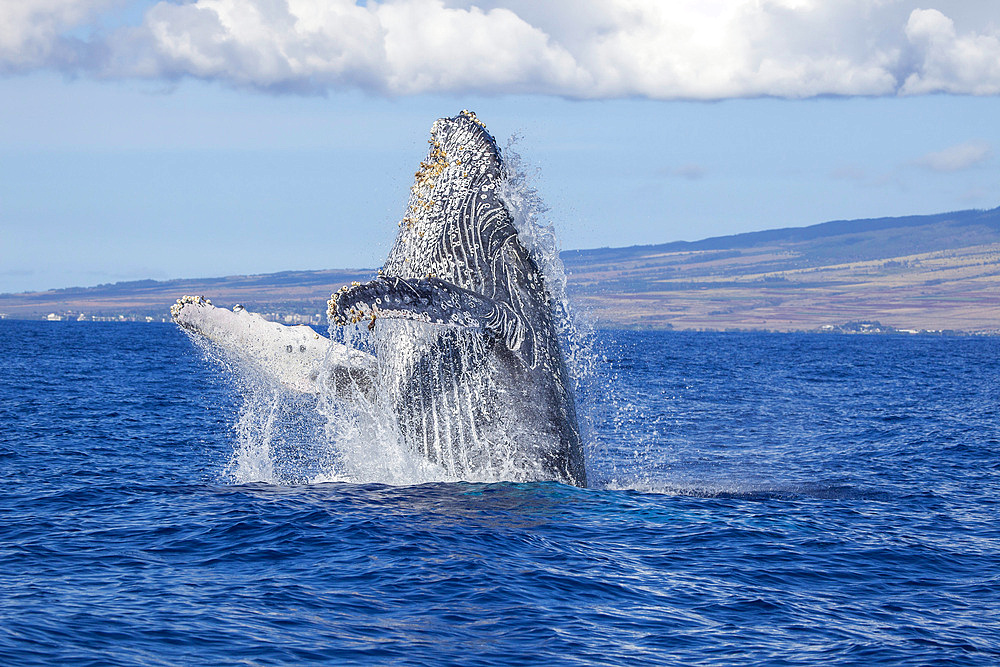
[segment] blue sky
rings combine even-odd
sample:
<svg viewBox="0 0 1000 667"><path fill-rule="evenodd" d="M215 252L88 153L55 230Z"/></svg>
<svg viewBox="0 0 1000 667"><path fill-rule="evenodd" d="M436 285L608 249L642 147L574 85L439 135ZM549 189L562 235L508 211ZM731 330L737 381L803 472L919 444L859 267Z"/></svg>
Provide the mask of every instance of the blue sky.
<svg viewBox="0 0 1000 667"><path fill-rule="evenodd" d="M104 0L34 0L0 8L0 293L147 278L201 277L301 269L379 266L388 251L433 119L473 108L504 146L516 134L515 148L532 167L564 249L656 243L849 218L927 213L1000 206L1000 3L780 0L476 2L409 0L361 3L309 0L206 0L168 3Z"/></svg>

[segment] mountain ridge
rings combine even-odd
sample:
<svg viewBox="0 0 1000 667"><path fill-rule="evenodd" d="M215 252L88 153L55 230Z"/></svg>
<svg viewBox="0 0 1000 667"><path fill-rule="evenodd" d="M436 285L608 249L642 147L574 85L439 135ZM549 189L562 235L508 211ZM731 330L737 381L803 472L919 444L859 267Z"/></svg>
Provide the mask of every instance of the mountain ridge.
<svg viewBox="0 0 1000 667"><path fill-rule="evenodd" d="M964 226L980 223L1000 234L1000 207L990 209L970 209L934 214L829 221L801 227L785 227L705 238L695 241L675 241L659 244L642 244L619 247L606 247L564 251L560 254L564 261L575 261L578 257L613 256L632 254L636 252L677 252L689 250L710 250L748 248L764 243L781 241L798 242L840 235L877 232L904 227L909 228L951 222Z"/></svg>
<svg viewBox="0 0 1000 667"><path fill-rule="evenodd" d="M851 321L876 319L896 328L1000 331L1000 207L933 214L831 221L802 227L786 227L703 239L634 246L562 251L571 297L602 327L811 330ZM291 270L268 274L166 280L140 280L17 294L0 294L0 312L14 318L37 318L56 315L165 320L170 303L183 294L204 294L223 307L239 303L277 319L322 323L326 299L343 284L370 279L376 269Z"/></svg>

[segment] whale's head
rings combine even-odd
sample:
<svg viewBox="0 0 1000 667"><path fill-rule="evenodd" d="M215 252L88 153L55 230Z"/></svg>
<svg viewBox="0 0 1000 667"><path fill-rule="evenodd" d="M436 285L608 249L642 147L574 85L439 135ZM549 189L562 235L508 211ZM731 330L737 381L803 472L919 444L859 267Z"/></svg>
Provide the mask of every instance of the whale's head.
<svg viewBox="0 0 1000 667"><path fill-rule="evenodd" d="M541 353L557 365L552 331L552 300L539 267L519 239L511 214L501 195L508 175L497 143L473 112L463 111L455 117L438 119L432 126L429 151L415 175L406 213L400 222L398 235L378 279L365 285L346 286L330 298L328 313L332 323L343 325L368 320L370 328L379 317L448 324L487 331L501 340L530 368L536 368Z"/></svg>
<svg viewBox="0 0 1000 667"><path fill-rule="evenodd" d="M406 278L440 278L458 286L501 301L510 302L510 283L517 280L510 272L538 274L533 264L529 267L523 266L529 255L520 244L509 212L499 195L507 172L496 142L472 111L463 111L455 117L438 119L432 126L427 156L416 173L405 215L399 223L399 232L382 271L384 275Z"/></svg>

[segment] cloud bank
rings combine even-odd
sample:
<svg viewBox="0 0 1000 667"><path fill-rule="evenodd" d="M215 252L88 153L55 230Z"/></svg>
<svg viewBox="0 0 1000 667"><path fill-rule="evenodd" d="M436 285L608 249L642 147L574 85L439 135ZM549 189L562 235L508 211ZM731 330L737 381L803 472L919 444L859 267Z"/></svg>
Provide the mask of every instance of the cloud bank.
<svg viewBox="0 0 1000 667"><path fill-rule="evenodd" d="M98 28L102 17L130 3L123 0L0 0L0 72L15 73L47 68L97 77L166 80L192 77L274 92L323 93L349 87L392 97L428 93L543 94L582 99L634 97L707 100L765 96L800 98L824 95L1000 94L1000 3L953 0L553 0L381 0L203 0L149 3L140 21L110 30Z"/></svg>

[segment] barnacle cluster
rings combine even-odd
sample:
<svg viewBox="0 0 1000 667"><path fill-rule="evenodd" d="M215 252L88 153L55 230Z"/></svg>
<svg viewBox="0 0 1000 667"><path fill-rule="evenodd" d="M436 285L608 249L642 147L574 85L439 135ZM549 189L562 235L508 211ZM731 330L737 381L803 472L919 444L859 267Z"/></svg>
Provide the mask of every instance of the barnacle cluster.
<svg viewBox="0 0 1000 667"><path fill-rule="evenodd" d="M176 303L171 306L170 311L172 318L176 320L179 316L184 306L189 304L198 305L206 305L211 306L212 302L208 299L202 296L194 296L184 295L176 301Z"/></svg>
<svg viewBox="0 0 1000 667"><path fill-rule="evenodd" d="M362 284L353 280L350 286L344 285L336 292L332 294L328 302L327 316L330 321L340 326L344 326L357 323L370 318L369 329L373 328L377 313L376 308L360 304L349 308L346 313L342 313L339 304L340 298L354 287L358 287Z"/></svg>
<svg viewBox="0 0 1000 667"><path fill-rule="evenodd" d="M486 128L482 121L480 121L474 112L466 109L463 109L460 113L460 115L467 118L476 124L483 129L486 130Z"/></svg>
<svg viewBox="0 0 1000 667"><path fill-rule="evenodd" d="M416 182L413 187L418 188L426 185L428 187L432 189L436 178L448 165L447 155L445 151L441 148L440 143L433 139L428 141L433 147L428 156L428 161L421 161L419 170L415 173Z"/></svg>
<svg viewBox="0 0 1000 667"><path fill-rule="evenodd" d="M436 202L430 198L430 191L434 189L438 177L449 165L447 154L436 140L432 139L429 142L432 148L425 161L421 161L419 170L415 173L415 181L410 191L413 195L408 211L401 224L405 223L408 229L412 226L415 217L419 216L421 210L430 210Z"/></svg>
<svg viewBox="0 0 1000 667"><path fill-rule="evenodd" d="M340 296L349 289L349 285L343 285L339 290L333 293L328 301L327 315L329 320L337 324L343 325L342 320L339 313L338 302Z"/></svg>
<svg viewBox="0 0 1000 667"><path fill-rule="evenodd" d="M433 191L439 184L439 177L449 167L460 167L466 169L460 173L462 178L468 178L468 159L463 160L453 154L453 162L439 140L433 137L428 142L431 147L426 159L420 162L419 168L414 175L414 183L411 187L411 198L405 214L398 226L410 230L418 223L423 215L432 210L439 200L432 198ZM485 127L472 111L462 110L459 114L485 130ZM467 148L464 144L458 146L458 155L464 154Z"/></svg>

